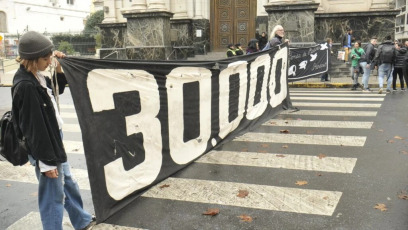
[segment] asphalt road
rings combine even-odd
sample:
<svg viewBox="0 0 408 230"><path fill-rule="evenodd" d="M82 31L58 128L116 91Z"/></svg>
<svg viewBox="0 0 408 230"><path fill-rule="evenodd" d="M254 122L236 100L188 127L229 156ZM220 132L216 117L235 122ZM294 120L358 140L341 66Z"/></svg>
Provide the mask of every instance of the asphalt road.
<svg viewBox="0 0 408 230"><path fill-rule="evenodd" d="M116 225L146 229L320 229L352 230L378 229L403 230L408 229L408 200L402 199L408 189L408 115L408 92L398 92L385 95L369 94L343 89L301 89L290 89L293 104L299 108L298 112L289 111L274 118L255 130L233 140L215 151L205 155L194 163L148 191L134 202L106 221L105 225L99 225L94 229L127 229ZM24 168L12 168L0 161L0 229L41 229L39 224L35 181L30 174L33 170L28 166ZM92 212L93 206L87 180L84 154L68 150L70 162L78 178L86 209ZM64 130L64 141L68 141L66 148L73 149L81 140L81 134L75 127L77 121L76 117L69 116L64 119L68 130ZM0 87L0 111L6 110L10 103L10 88ZM75 112L69 92L61 97L62 112L68 114ZM202 214L209 209L218 209L219 213L213 217ZM239 190L246 190L249 194L243 198L237 197ZM67 218L63 229L72 229ZM169 184L168 188L158 189L162 184Z"/></svg>

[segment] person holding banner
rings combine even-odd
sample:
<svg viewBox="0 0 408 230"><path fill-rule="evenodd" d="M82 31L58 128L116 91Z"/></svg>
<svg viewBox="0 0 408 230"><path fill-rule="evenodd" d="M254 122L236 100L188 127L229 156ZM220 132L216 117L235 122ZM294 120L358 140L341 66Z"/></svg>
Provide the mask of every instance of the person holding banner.
<svg viewBox="0 0 408 230"><path fill-rule="evenodd" d="M353 30L349 28L347 28L347 33L344 35L342 43L343 49L344 47L345 55L344 62L349 63L349 57L350 51L352 44L354 38L352 36Z"/></svg>
<svg viewBox="0 0 408 230"><path fill-rule="evenodd" d="M352 67L352 73L353 83L352 90L356 90L360 85L358 82L358 78L360 73L361 73L359 61L362 56L365 55L364 49L362 48L361 47L361 41L357 41L354 43L354 47L351 51Z"/></svg>
<svg viewBox="0 0 408 230"><path fill-rule="evenodd" d="M60 58L66 57L64 53L57 51L52 51L54 46L48 38L41 34L33 31L28 31L20 38L18 47L19 57L15 60L20 63L20 67L14 75L12 91L12 108L13 118L26 139L30 152L29 158L30 162L35 168L35 172L39 182L38 193L38 202L42 225L44 230L62 230L63 213L65 208L68 213L72 224L75 229L81 229L90 230L95 224L95 220L89 213L84 210L79 188L71 173L62 139L62 130L63 121L57 103L57 95L63 93L67 82L59 62L53 56ZM56 72L51 80L40 72L46 70L49 65L55 66ZM58 83L58 87L54 87Z"/></svg>
<svg viewBox="0 0 408 230"><path fill-rule="evenodd" d="M329 55L328 58L328 64L327 62L328 67L327 72L326 72L321 75L321 82L328 81L329 81L328 76L328 71L330 70L331 64L331 56L333 53L332 48L332 44L333 42L331 38L327 38L326 43L327 46L329 50L328 55Z"/></svg>
<svg viewBox="0 0 408 230"><path fill-rule="evenodd" d="M262 51L267 50L274 46L279 45L283 43L282 40L285 34L285 32L282 26L280 25L278 25L274 27L271 33L270 39L268 43L266 45ZM285 42L288 42L288 40L285 40Z"/></svg>

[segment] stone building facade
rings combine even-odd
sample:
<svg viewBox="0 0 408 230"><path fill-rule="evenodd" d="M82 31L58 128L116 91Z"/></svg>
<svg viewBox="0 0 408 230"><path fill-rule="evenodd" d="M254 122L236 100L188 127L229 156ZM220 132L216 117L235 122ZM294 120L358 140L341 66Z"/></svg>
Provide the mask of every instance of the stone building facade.
<svg viewBox="0 0 408 230"><path fill-rule="evenodd" d="M395 9L395 0L103 0L105 17L101 26L103 37L101 57L114 58L160 60L178 59L213 51L224 51L229 43L240 43L245 47L249 40L258 36L263 32L270 33L274 26L280 24L285 28L287 38L291 40L292 44L308 44L323 41L328 37L332 38L336 44L340 42L348 27L353 29L355 37L365 42L372 36L377 36L380 41L387 35L394 35L395 18L399 11Z"/></svg>

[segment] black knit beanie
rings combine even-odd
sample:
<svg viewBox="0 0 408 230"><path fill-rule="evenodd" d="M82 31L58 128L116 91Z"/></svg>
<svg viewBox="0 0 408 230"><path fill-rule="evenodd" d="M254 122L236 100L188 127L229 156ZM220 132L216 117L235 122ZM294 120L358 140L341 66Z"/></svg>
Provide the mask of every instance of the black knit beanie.
<svg viewBox="0 0 408 230"><path fill-rule="evenodd" d="M28 31L30 32L27 32L20 38L18 48L19 54L21 59L31 60L46 56L48 54L53 50L54 46L50 40L48 38L41 34L37 32L33 31Z"/></svg>

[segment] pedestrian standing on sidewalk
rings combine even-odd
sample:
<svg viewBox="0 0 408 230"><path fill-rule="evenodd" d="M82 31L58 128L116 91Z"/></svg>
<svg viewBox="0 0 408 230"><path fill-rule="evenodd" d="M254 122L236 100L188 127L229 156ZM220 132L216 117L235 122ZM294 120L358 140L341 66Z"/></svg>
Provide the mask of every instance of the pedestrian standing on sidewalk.
<svg viewBox="0 0 408 230"><path fill-rule="evenodd" d="M372 70L374 69L375 65L373 61L375 54L375 46L377 43L377 39L378 38L374 37L370 39L370 41L364 48L365 55L363 55L360 59L360 65L363 70L362 85L363 83L363 92L369 92L373 91L369 88L369 78Z"/></svg>
<svg viewBox="0 0 408 230"><path fill-rule="evenodd" d="M352 90L356 90L360 85L359 81L358 83L358 79L360 72L360 66L359 61L361 57L361 56L365 55L364 49L362 48L361 47L361 41L357 41L354 43L354 47L351 51L352 68L353 78L353 83Z"/></svg>
<svg viewBox="0 0 408 230"><path fill-rule="evenodd" d="M373 62L375 62L378 67L378 79L379 89L378 93L381 94L383 91L383 83L385 77L387 81L387 88L386 92L389 93L391 92L392 77L393 67L395 63L396 55L396 51L394 43L391 39L391 35L389 35L385 37L385 41L384 41L379 45L374 58Z"/></svg>
<svg viewBox="0 0 408 230"><path fill-rule="evenodd" d="M408 50L404 47L401 46L403 46L402 43L398 43L395 45L396 49L396 59L393 74L393 91L397 91L396 86L397 77L399 77L400 83L401 91L405 91L404 82L404 74L405 62L405 58L407 51Z"/></svg>
<svg viewBox="0 0 408 230"><path fill-rule="evenodd" d="M29 158L31 164L35 166L35 172L39 182L38 195L38 202L42 225L44 230L62 230L63 212L65 206L74 229L90 229L94 226L95 222L90 214L84 210L79 188L71 173L62 139L62 129L63 121L59 113L55 95L63 93L67 82L59 62L53 56L64 58L64 54L57 51L51 51L54 47L51 41L43 35L33 31L28 31L20 38L18 48L19 56L16 60L20 63L20 67L14 75L12 91L13 98L12 107L13 118L26 139L30 152ZM56 74L51 79L43 75L40 71L45 71L50 64L56 67ZM52 85L58 83L59 90L53 90Z"/></svg>
<svg viewBox="0 0 408 230"><path fill-rule="evenodd" d="M342 44L342 46L345 52L345 57L344 62L349 63L349 60L350 50L352 46L352 43L354 39L352 36L353 30L351 28L347 28L347 32L346 33L343 37Z"/></svg>
<svg viewBox="0 0 408 230"><path fill-rule="evenodd" d="M333 42L331 38L327 38L326 40L326 44L328 48L328 68L327 72L323 73L321 76L321 82L328 81L329 81L328 77L328 73L331 67L331 56L333 53L332 48L332 44Z"/></svg>
<svg viewBox="0 0 408 230"><path fill-rule="evenodd" d="M263 50L263 49L266 45L268 41L267 35L266 32L262 32L262 34L259 38L259 50Z"/></svg>

